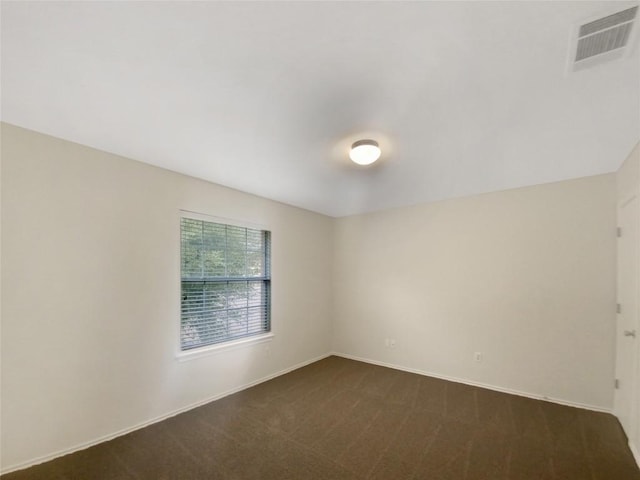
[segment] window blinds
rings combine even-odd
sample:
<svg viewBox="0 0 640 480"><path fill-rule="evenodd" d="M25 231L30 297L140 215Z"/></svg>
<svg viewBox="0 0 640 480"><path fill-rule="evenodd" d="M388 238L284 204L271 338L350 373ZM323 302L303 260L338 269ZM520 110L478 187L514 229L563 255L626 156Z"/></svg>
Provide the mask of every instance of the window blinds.
<svg viewBox="0 0 640 480"><path fill-rule="evenodd" d="M187 350L263 333L270 331L270 232L182 217L181 225L181 350Z"/></svg>

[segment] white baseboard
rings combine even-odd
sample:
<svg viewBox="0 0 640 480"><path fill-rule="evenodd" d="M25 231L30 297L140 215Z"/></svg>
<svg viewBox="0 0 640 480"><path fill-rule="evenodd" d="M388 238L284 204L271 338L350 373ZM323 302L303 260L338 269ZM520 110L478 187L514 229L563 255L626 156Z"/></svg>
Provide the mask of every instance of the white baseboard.
<svg viewBox="0 0 640 480"><path fill-rule="evenodd" d="M547 401L558 404L606 413L612 413L611 409L560 399L548 397L541 395L483 383L421 370L374 360L343 353L337 352L332 352L331 355L339 356L345 358L408 372L431 377L478 387L500 392L534 399Z"/></svg>
<svg viewBox="0 0 640 480"><path fill-rule="evenodd" d="M233 394L277 377L325 358L333 354L327 353L292 366L254 381L194 403L179 409L170 412L149 420L87 442L24 462L4 468L0 470L0 475L23 469L46 462L65 455L86 449L95 445L102 443L143 428L211 402Z"/></svg>

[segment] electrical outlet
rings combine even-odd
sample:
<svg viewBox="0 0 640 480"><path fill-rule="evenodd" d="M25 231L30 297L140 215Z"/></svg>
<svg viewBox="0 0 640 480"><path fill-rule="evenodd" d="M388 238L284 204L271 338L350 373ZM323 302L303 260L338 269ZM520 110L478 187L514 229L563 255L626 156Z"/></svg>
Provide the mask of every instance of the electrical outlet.
<svg viewBox="0 0 640 480"><path fill-rule="evenodd" d="M474 357L474 361L478 363L482 362L482 356L483 358L482 352L475 352Z"/></svg>
<svg viewBox="0 0 640 480"><path fill-rule="evenodd" d="M389 347L393 349L394 348L396 347L396 339L389 339Z"/></svg>

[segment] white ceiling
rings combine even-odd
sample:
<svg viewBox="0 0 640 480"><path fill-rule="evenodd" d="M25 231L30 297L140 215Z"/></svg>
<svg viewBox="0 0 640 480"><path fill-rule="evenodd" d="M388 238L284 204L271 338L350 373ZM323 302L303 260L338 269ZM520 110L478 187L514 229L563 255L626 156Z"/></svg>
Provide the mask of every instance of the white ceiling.
<svg viewBox="0 0 640 480"><path fill-rule="evenodd" d="M573 26L588 18L638 4L632 1L564 2L200 2L2 2L2 120L7 122L329 215L338 216L615 171L640 138L640 56L638 46L630 57L567 75L567 51ZM370 168L351 165L347 157L350 143L365 136L377 139L384 151L381 161Z"/></svg>

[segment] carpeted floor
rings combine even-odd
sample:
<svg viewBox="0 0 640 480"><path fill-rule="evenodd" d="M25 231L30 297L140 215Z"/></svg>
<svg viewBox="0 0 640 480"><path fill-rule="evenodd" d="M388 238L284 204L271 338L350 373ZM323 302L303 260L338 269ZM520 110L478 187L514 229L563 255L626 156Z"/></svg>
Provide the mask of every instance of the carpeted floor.
<svg viewBox="0 0 640 480"><path fill-rule="evenodd" d="M31 468L2 476L2 480L63 479L220 479L311 480L320 479L521 480L639 480L640 472L634 461L618 421L613 416L505 394L339 358L330 357L260 385L103 444Z"/></svg>

